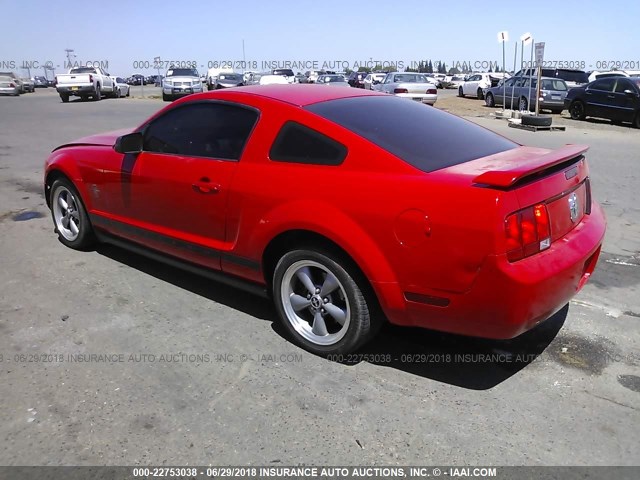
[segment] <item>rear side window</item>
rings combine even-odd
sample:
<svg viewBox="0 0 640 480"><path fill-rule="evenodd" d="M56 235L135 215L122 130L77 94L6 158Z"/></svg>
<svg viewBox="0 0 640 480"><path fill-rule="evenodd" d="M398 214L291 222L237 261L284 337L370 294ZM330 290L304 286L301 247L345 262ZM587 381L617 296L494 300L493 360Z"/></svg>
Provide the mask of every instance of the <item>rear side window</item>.
<svg viewBox="0 0 640 480"><path fill-rule="evenodd" d="M563 91L567 91L568 89L565 82L561 80L552 80L546 79L542 81L542 86L541 84L542 89L546 90Z"/></svg>
<svg viewBox="0 0 640 480"><path fill-rule="evenodd" d="M616 81L616 77L607 78L599 79L593 82L590 87L591 89L612 92Z"/></svg>
<svg viewBox="0 0 640 480"><path fill-rule="evenodd" d="M306 109L346 128L377 145L424 172L430 172L515 148L519 145L471 122L432 107L414 101L393 96L364 96L327 101L309 105Z"/></svg>
<svg viewBox="0 0 640 480"><path fill-rule="evenodd" d="M290 120L282 128L278 134L271 148L269 155L272 161L324 165L338 165L342 163L347 154L347 147L321 133Z"/></svg>

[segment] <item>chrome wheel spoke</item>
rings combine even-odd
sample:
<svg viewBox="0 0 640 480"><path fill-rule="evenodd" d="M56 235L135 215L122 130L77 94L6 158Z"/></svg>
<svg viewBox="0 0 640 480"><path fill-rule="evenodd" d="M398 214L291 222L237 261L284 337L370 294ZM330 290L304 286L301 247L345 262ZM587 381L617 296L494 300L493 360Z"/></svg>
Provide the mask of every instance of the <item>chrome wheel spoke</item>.
<svg viewBox="0 0 640 480"><path fill-rule="evenodd" d="M335 275L331 273L327 273L326 277L321 288L320 296L324 296L329 294L339 287L339 282Z"/></svg>
<svg viewBox="0 0 640 480"><path fill-rule="evenodd" d="M346 311L339 307L330 303L328 303L323 306L327 313L341 325L344 325L346 318Z"/></svg>
<svg viewBox="0 0 640 480"><path fill-rule="evenodd" d="M70 222L69 217L66 213L61 219L61 223L62 225L65 229L69 229L69 224Z"/></svg>
<svg viewBox="0 0 640 480"><path fill-rule="evenodd" d="M317 311L314 316L312 331L313 334L320 336L324 336L328 335L328 333L324 319L320 311Z"/></svg>
<svg viewBox="0 0 640 480"><path fill-rule="evenodd" d="M61 209L66 211L67 207L68 209L68 205L67 203L62 197L62 195L59 195L58 198L58 203Z"/></svg>
<svg viewBox="0 0 640 480"><path fill-rule="evenodd" d="M79 229L77 224L76 223L73 218L69 218L69 225L70 229L74 235L77 235L79 233Z"/></svg>
<svg viewBox="0 0 640 480"><path fill-rule="evenodd" d="M316 293L316 287L311 279L311 270L307 267L303 267L296 272L296 276L305 287L308 291L312 295Z"/></svg>
<svg viewBox="0 0 640 480"><path fill-rule="evenodd" d="M310 306L311 303L310 300L303 296L296 294L292 294L290 297L290 301L293 308L296 312L301 310Z"/></svg>

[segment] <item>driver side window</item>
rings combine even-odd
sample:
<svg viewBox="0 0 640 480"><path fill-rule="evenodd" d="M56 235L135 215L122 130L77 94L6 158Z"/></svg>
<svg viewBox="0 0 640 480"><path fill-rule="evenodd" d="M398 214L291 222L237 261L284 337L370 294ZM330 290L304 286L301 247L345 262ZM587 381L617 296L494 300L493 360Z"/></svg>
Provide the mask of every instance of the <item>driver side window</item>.
<svg viewBox="0 0 640 480"><path fill-rule="evenodd" d="M258 118L258 113L251 109L228 104L205 102L184 105L171 110L155 120L145 129L143 151L177 155L233 160L239 160L247 140Z"/></svg>

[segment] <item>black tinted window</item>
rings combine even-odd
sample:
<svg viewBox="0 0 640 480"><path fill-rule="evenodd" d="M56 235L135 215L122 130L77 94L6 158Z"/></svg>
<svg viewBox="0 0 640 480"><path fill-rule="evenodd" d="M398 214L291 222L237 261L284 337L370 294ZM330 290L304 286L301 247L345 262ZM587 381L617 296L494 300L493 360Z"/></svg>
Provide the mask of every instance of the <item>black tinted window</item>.
<svg viewBox="0 0 640 480"><path fill-rule="evenodd" d="M591 89L607 91L612 92L616 81L616 77L611 77L597 80L592 83L590 87Z"/></svg>
<svg viewBox="0 0 640 480"><path fill-rule="evenodd" d="M144 151L200 157L207 157L220 159L239 160L247 140L259 115L253 110L227 104L213 103L208 102L189 104L172 109L151 123L145 131L144 138Z"/></svg>
<svg viewBox="0 0 640 480"><path fill-rule="evenodd" d="M623 79L618 79L616 84L615 91L617 93L624 93L625 90L629 90L634 91L633 86L629 80Z"/></svg>
<svg viewBox="0 0 640 480"><path fill-rule="evenodd" d="M569 70L557 69L557 77L562 79L566 81L578 83L588 83L588 76L585 72L576 70Z"/></svg>
<svg viewBox="0 0 640 480"><path fill-rule="evenodd" d="M294 122L290 121L283 126L272 146L269 154L272 161L327 165L338 165L342 163L347 154L347 148L341 144L321 133Z"/></svg>
<svg viewBox="0 0 640 480"><path fill-rule="evenodd" d="M327 119L345 127L423 171L429 172L514 148L519 145L486 129L458 117L428 106L410 100L389 96L368 96L335 100L309 105L307 109Z"/></svg>

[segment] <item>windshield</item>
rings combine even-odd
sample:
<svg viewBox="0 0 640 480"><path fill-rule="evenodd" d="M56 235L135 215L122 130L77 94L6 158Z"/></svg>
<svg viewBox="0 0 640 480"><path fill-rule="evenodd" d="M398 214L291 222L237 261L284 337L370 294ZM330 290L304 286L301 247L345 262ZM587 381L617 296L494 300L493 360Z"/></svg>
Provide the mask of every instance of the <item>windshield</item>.
<svg viewBox="0 0 640 480"><path fill-rule="evenodd" d="M435 108L426 107L419 103L392 96L366 96L340 99L316 103L305 107L310 111L350 130L424 172L430 172L515 148L517 144L473 123Z"/></svg>
<svg viewBox="0 0 640 480"><path fill-rule="evenodd" d="M186 76L199 77L199 75L196 69L184 68L178 68L174 69L171 69L167 71L167 77L174 76Z"/></svg>
<svg viewBox="0 0 640 480"><path fill-rule="evenodd" d="M344 77L336 75L337 76L331 76L325 77L325 82L344 82L346 81Z"/></svg>
<svg viewBox="0 0 640 480"><path fill-rule="evenodd" d="M276 69L271 73L274 75L293 76L295 75L291 69Z"/></svg>

